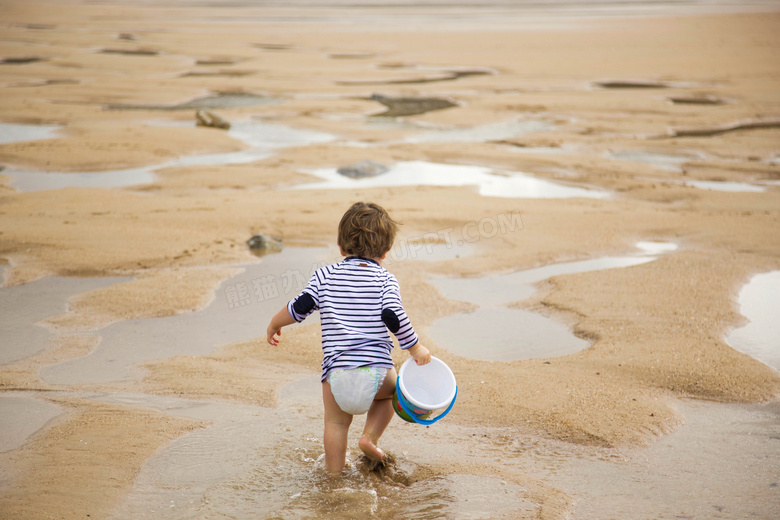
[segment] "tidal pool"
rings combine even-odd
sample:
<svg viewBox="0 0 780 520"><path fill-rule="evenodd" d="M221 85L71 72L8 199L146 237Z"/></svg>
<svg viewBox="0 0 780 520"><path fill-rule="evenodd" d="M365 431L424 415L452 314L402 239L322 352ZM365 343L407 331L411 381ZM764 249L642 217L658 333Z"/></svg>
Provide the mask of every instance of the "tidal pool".
<svg viewBox="0 0 780 520"><path fill-rule="evenodd" d="M120 277L87 279L82 278L46 277L26 284L8 287L0 287L0 328L3 332L3 337L0 343L0 364L7 364L33 355L47 348L52 333L49 328L38 324L43 319L66 311L68 299L72 296L112 285L129 279Z"/></svg>
<svg viewBox="0 0 780 520"><path fill-rule="evenodd" d="M11 168L2 172L12 179L11 186L23 192L60 189L70 187L95 188L114 188L134 186L152 183L156 180L155 171L160 169L177 166L198 166L243 164L263 159L272 156L274 149L287 146L301 146L334 140L334 136L321 132L294 129L280 125L254 122L239 122L233 124L227 134L248 145L249 149L233 152L185 156L163 163L137 168L101 171L97 172L36 172ZM194 126L193 122L183 126ZM177 123L170 126L182 126Z"/></svg>
<svg viewBox="0 0 780 520"><path fill-rule="evenodd" d="M41 399L37 399L28 395L18 395L6 394L0 396L0 415L3 419L0 423L0 453L16 449L23 445L25 441L47 424L52 419L61 414L63 410L60 406Z"/></svg>
<svg viewBox="0 0 780 520"><path fill-rule="evenodd" d="M115 104L107 105L106 108L110 110L159 110L163 111L186 110L209 109L220 109L259 106L281 103L281 99L252 94L244 92L226 92L208 95L175 105L157 104Z"/></svg>
<svg viewBox="0 0 780 520"><path fill-rule="evenodd" d="M740 182L720 181L688 180L683 180L681 184L698 188L698 189L729 192L762 192L767 191L765 187L747 183Z"/></svg>
<svg viewBox="0 0 780 520"><path fill-rule="evenodd" d="M137 365L180 355L204 355L212 352L219 347L264 336L267 320L304 288L314 270L341 259L333 248L299 248L287 247L279 253L263 256L259 263L242 266L244 271L222 282L215 292L215 297L207 307L198 311L168 317L136 319L111 324L95 332L102 338L98 346L88 355L43 368L39 373L47 383L68 385L115 382L139 377ZM66 283L69 291L38 306L37 297L48 295L31 284L22 292L27 299L19 300L17 287L0 290L16 289L0 301L6 303L9 311L1 316L16 338L7 350L16 359L30 355L46 347L50 332L33 324L46 317L64 312L68 296L126 279L54 279L45 283L44 287ZM438 244L428 255L421 252L396 257L394 261L446 259L457 253L462 254L472 251L469 247L448 248L443 244ZM24 340L35 334L36 341Z"/></svg>
<svg viewBox="0 0 780 520"><path fill-rule="evenodd" d="M205 308L199 311L168 317L130 320L112 324L100 330L101 341L95 350L88 355L43 368L39 374L49 384L75 385L85 383L104 383L132 379L139 376L134 367L146 362L169 358L179 355L202 355L210 353L221 346L264 336L268 320L290 299L302 290L314 269L331 259L332 252L324 248L285 248L281 253L264 256L259 263L246 266L244 272L224 281L216 291L214 300Z"/></svg>
<svg viewBox="0 0 780 520"><path fill-rule="evenodd" d="M730 332L726 339L732 347L753 357L780 371L780 321L777 317L780 306L780 271L773 271L767 273L757 274L741 289L739 296L740 312L748 319L749 323Z"/></svg>
<svg viewBox="0 0 780 520"><path fill-rule="evenodd" d="M0 144L7 144L17 142L50 139L57 138L57 133L63 127L55 125L28 125L22 124L0 123Z"/></svg>
<svg viewBox="0 0 780 520"><path fill-rule="evenodd" d="M534 312L508 306L509 304L526 300L536 292L535 284L550 277L598 270L628 267L654 261L659 255L676 250L676 244L663 242L638 242L640 253L630 256L601 258L597 259L556 264L507 274L499 274L476 278L438 278L430 281L449 299L468 302L477 307L471 312L458 313L436 320L428 331L438 345L455 354L469 358L493 361L507 361L554 357L573 353L585 349L589 344L586 340L576 337L567 326Z"/></svg>
<svg viewBox="0 0 780 520"><path fill-rule="evenodd" d="M468 142L477 142L498 141L513 138L525 134L549 130L553 127L552 123L544 121L507 121L463 128L431 130L410 136L404 141L409 143Z"/></svg>
<svg viewBox="0 0 780 520"><path fill-rule="evenodd" d="M693 160L700 159L695 155L670 154L654 152L625 150L608 154L610 158L623 161L644 163L661 170L678 172L682 170L682 165Z"/></svg>
<svg viewBox="0 0 780 520"><path fill-rule="evenodd" d="M355 447L357 438L350 438L346 471L338 477L328 477L322 465L321 387L319 373L302 376L281 388L278 408L265 408L238 404L191 401L170 397L107 394L93 396L95 400L157 408L167 414L207 420L209 424L180 437L162 448L144 464L131 489L119 502L110 516L114 520L141 518L229 518L244 519L267 518L303 519L312 518L370 518L379 519L412 518L446 518L459 519L512 517L522 510L530 518L541 506L529 499L527 490L511 480L461 473L434 476L405 451L434 453L436 439L441 433L393 421L383 439L385 448L395 456L395 462L380 471L370 471ZM361 431L365 416L356 416L350 437Z"/></svg>
<svg viewBox="0 0 780 520"><path fill-rule="evenodd" d="M497 172L487 167L433 163L422 161L397 162L386 173L373 177L354 179L338 174L336 167L305 171L324 180L323 181L295 186L289 189L352 189L397 186L475 186L481 196L520 198L572 198L579 197L603 199L610 196L609 192L565 185L536 178L526 174L515 172Z"/></svg>

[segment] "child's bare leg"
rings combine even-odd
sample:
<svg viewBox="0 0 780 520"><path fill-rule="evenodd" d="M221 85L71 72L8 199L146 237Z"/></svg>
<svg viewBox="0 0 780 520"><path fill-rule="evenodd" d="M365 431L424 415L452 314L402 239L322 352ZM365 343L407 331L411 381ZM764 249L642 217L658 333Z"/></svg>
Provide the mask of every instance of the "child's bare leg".
<svg viewBox="0 0 780 520"><path fill-rule="evenodd" d="M392 406L392 397L395 391L396 381L397 376L395 369L390 369L387 373L385 380L378 391L374 400L368 411L364 431L359 443L359 447L364 454L371 459L376 460L383 460L385 456L384 452L376 446L378 441L393 417L394 413Z"/></svg>
<svg viewBox="0 0 780 520"><path fill-rule="evenodd" d="M340 473L345 467L349 428L351 424L353 416L341 410L333 395L328 382L322 382L323 391L324 415L324 436L325 462L326 470L330 473Z"/></svg>

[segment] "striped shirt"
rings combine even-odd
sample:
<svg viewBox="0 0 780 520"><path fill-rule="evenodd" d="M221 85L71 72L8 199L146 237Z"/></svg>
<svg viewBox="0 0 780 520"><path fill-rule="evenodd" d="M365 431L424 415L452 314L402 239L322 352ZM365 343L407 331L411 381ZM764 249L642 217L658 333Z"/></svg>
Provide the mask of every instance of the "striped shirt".
<svg viewBox="0 0 780 520"><path fill-rule="evenodd" d="M290 315L296 322L301 322L316 309L320 312L323 351L322 376L323 382L331 370L354 368L363 366L394 367L391 357L393 343L388 330L392 330L402 349L407 349L417 344L418 338L402 306L399 285L395 277L375 261L359 257L347 257L343 261L316 270L308 284L298 296L289 302L287 308Z"/></svg>

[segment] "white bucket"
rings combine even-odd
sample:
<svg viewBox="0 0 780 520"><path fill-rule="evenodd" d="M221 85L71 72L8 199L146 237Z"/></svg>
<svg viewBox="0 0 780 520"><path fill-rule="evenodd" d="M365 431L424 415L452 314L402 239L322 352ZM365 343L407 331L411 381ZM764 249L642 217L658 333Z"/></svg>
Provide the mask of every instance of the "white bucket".
<svg viewBox="0 0 780 520"><path fill-rule="evenodd" d="M447 415L455 402L457 391L457 386L454 374L446 364L436 357L432 357L430 363L420 366L411 358L402 365L399 372L394 407L395 411L405 420L411 419L415 422L422 424L432 424ZM442 409L446 410L435 418L431 418L434 413Z"/></svg>

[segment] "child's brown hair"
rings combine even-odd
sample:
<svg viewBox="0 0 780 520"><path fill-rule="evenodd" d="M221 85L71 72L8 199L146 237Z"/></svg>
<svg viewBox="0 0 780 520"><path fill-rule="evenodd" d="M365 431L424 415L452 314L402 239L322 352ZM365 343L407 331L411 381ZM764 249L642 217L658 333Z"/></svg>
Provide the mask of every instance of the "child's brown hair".
<svg viewBox="0 0 780 520"><path fill-rule="evenodd" d="M339 224L338 231L338 244L346 255L358 256L375 259L381 258L391 249L399 226L389 215L386 210L377 204L369 202L359 202L352 205L344 214Z"/></svg>

